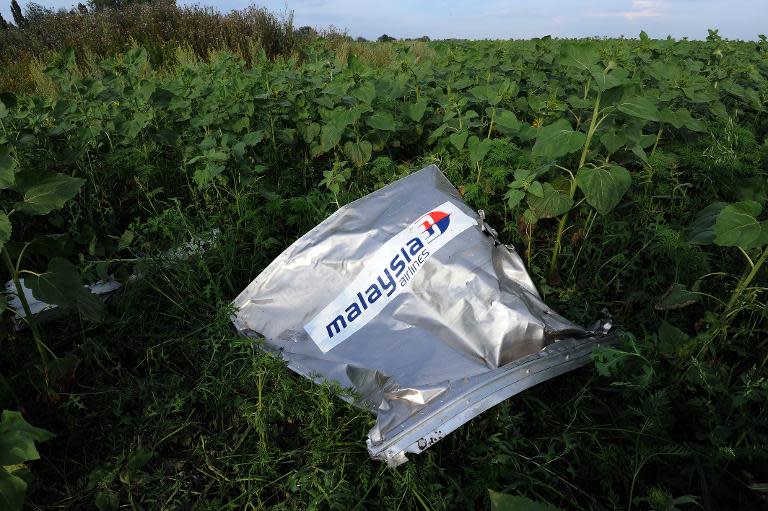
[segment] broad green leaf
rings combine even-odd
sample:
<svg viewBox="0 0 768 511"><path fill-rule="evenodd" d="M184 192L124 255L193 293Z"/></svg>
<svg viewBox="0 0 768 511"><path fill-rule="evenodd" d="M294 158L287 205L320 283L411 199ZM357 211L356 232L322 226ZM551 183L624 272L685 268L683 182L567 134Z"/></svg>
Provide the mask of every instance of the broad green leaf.
<svg viewBox="0 0 768 511"><path fill-rule="evenodd" d="M51 433L43 429L32 426L23 418L20 412L4 409L0 423L0 466L22 464L28 461L40 459L34 442L42 442L54 437Z"/></svg>
<svg viewBox="0 0 768 511"><path fill-rule="evenodd" d="M666 321L662 321L658 331L658 338L661 342L672 346L681 344L688 340L689 336L684 332Z"/></svg>
<svg viewBox="0 0 768 511"><path fill-rule="evenodd" d="M367 121L368 125L376 129L384 131L395 131L396 125L393 116L388 112L377 112L372 115Z"/></svg>
<svg viewBox="0 0 768 511"><path fill-rule="evenodd" d="M124 137L123 143L126 144L131 143L138 135L150 122L153 115L151 110L144 112L135 112L134 116L121 123L117 127L117 133Z"/></svg>
<svg viewBox="0 0 768 511"><path fill-rule="evenodd" d="M515 182L520 182L520 187L523 187L525 182L530 180L531 176L535 177L533 172L531 170L524 168L514 169L514 176Z"/></svg>
<svg viewBox="0 0 768 511"><path fill-rule="evenodd" d="M412 121L416 122L420 122L423 117L427 107L428 103L427 98L422 98L417 101L418 102L406 104L406 112L408 116Z"/></svg>
<svg viewBox="0 0 768 511"><path fill-rule="evenodd" d="M736 246L746 249L755 247L762 234L762 228L760 222L755 218L762 210L760 204L754 201L743 201L726 206L719 214L714 227L715 235L714 243L720 246Z"/></svg>
<svg viewBox="0 0 768 511"><path fill-rule="evenodd" d="M627 141L626 135L622 132L613 131L609 131L600 136L600 141L607 150L610 155L614 153L625 145Z"/></svg>
<svg viewBox="0 0 768 511"><path fill-rule="evenodd" d="M631 98L621 101L617 106L618 110L630 116L649 121L660 121L660 114L655 104L650 100L641 96Z"/></svg>
<svg viewBox="0 0 768 511"><path fill-rule="evenodd" d="M334 148L340 142L344 127L335 123L331 123L323 126L320 132L320 145L324 153Z"/></svg>
<svg viewBox="0 0 768 511"><path fill-rule="evenodd" d="M566 119L561 119L550 125L538 128L536 136L536 141L532 150L533 155L549 160L556 159L579 150L582 148L586 139L586 135L579 131L574 131Z"/></svg>
<svg viewBox="0 0 768 511"><path fill-rule="evenodd" d="M682 308L697 302L699 299L699 294L696 293L687 289L685 285L675 283L663 295L656 306L656 310L673 310Z"/></svg>
<svg viewBox="0 0 768 511"><path fill-rule="evenodd" d="M296 129L292 128L285 128L277 130L277 139L287 144L292 144L295 139Z"/></svg>
<svg viewBox="0 0 768 511"><path fill-rule="evenodd" d="M570 210L573 205L573 200L567 195L557 190L549 183L544 182L542 186L543 190L543 197L537 197L529 193L526 200L531 209L539 219L556 217Z"/></svg>
<svg viewBox="0 0 768 511"><path fill-rule="evenodd" d="M313 122L306 126L306 127L303 131L303 138L306 143L310 143L320 134L321 128L319 124Z"/></svg>
<svg viewBox="0 0 768 511"><path fill-rule="evenodd" d="M683 92L686 97L690 100L695 103L708 103L715 100L716 98L715 94L711 91L695 86L683 88Z"/></svg>
<svg viewBox="0 0 768 511"><path fill-rule="evenodd" d="M345 126L357 123L361 117L363 113L372 111L372 108L368 105L356 105L356 106L342 110L343 114L341 118L341 122L343 122Z"/></svg>
<svg viewBox="0 0 768 511"><path fill-rule="evenodd" d="M250 124L250 117L244 116L239 119L233 122L231 126L231 130L235 133L239 133L246 130Z"/></svg>
<svg viewBox="0 0 768 511"><path fill-rule="evenodd" d="M699 132L706 132L706 126L703 121L693 118L688 110L683 108L673 112L670 108L665 108L660 113L660 120L669 124L670 124L677 129L684 127L692 131Z"/></svg>
<svg viewBox="0 0 768 511"><path fill-rule="evenodd" d="M168 108L172 101L176 96L172 91L162 88L158 88L151 94L150 100L154 106L162 108Z"/></svg>
<svg viewBox="0 0 768 511"><path fill-rule="evenodd" d="M510 134L516 133L520 129L522 124L517 118L513 112L507 110L503 110L498 114L496 115L495 120L497 126L502 128L505 133Z"/></svg>
<svg viewBox="0 0 768 511"><path fill-rule="evenodd" d="M149 450L142 448L140 448L132 454L128 459L127 464L128 469L134 471L142 469L145 466L150 462L154 454Z"/></svg>
<svg viewBox="0 0 768 511"><path fill-rule="evenodd" d="M248 133L242 137L242 142L247 146L252 146L256 145L262 141L265 133L262 129L257 131Z"/></svg>
<svg viewBox="0 0 768 511"><path fill-rule="evenodd" d="M706 132L707 130L706 126L704 122L698 119L693 118L690 113L687 109L681 109L677 111L676 110L675 114L680 125L692 131L699 132Z"/></svg>
<svg viewBox="0 0 768 511"><path fill-rule="evenodd" d="M38 276L26 276L25 285L31 289L34 297L46 303L54 304L64 308L76 309L86 319L97 322L102 319L104 312L104 304L98 296L90 292L83 284L79 272L68 260L55 256L48 264L48 271Z"/></svg>
<svg viewBox="0 0 768 511"><path fill-rule="evenodd" d="M229 154L223 151L215 150L211 150L205 153L205 158L210 161L219 162L223 162L228 160Z"/></svg>
<svg viewBox="0 0 768 511"><path fill-rule="evenodd" d="M372 146L370 142L364 140L358 143L356 143L349 141L344 145L344 153L352 162L355 166L360 167L366 164L370 160L372 151Z"/></svg>
<svg viewBox="0 0 768 511"><path fill-rule="evenodd" d="M329 84L323 91L325 94L337 96L342 96L346 95L349 89L353 82L341 81L336 81Z"/></svg>
<svg viewBox="0 0 768 511"><path fill-rule="evenodd" d="M592 100L579 97L574 95L570 95L567 99L568 104L575 108L582 109L593 107L594 103Z"/></svg>
<svg viewBox="0 0 768 511"><path fill-rule="evenodd" d="M117 495L110 491L106 490L99 492L95 500L95 504L98 510L99 511L117 511L119 508L119 500Z"/></svg>
<svg viewBox="0 0 768 511"><path fill-rule="evenodd" d="M376 96L376 92L374 84L370 82L365 82L351 92L351 95L362 102L368 104L372 103Z"/></svg>
<svg viewBox="0 0 768 511"><path fill-rule="evenodd" d="M335 125L341 129L358 120L360 115L360 111L354 108L350 108L346 109L335 109L328 117L328 122Z"/></svg>
<svg viewBox="0 0 768 511"><path fill-rule="evenodd" d="M537 197L544 198L544 192L542 184L538 181L534 181L527 187L527 192Z"/></svg>
<svg viewBox="0 0 768 511"><path fill-rule="evenodd" d="M538 502L522 496L516 496L488 490L491 504L491 511L559 511L559 509L546 503Z"/></svg>
<svg viewBox="0 0 768 511"><path fill-rule="evenodd" d="M471 162L475 164L483 160L491 147L492 143L491 139L484 139L481 141L476 135L469 138L467 143Z"/></svg>
<svg viewBox="0 0 768 511"><path fill-rule="evenodd" d="M768 220L761 221L761 233L759 237L755 243L755 246L764 246L768 245Z"/></svg>
<svg viewBox="0 0 768 511"><path fill-rule="evenodd" d="M121 236L118 243L118 251L121 251L129 247L133 241L134 237L134 233L130 230L126 230Z"/></svg>
<svg viewBox="0 0 768 511"><path fill-rule="evenodd" d="M10 239L12 230L12 226L10 220L4 212L0 212L0 251Z"/></svg>
<svg viewBox="0 0 768 511"><path fill-rule="evenodd" d="M464 113L462 117L463 117L464 121L468 121L475 118L479 117L479 114L475 111L471 109L470 109L465 112Z"/></svg>
<svg viewBox="0 0 768 511"><path fill-rule="evenodd" d="M699 501L698 497L691 495L683 495L674 499L673 499L672 503L676 508L678 504L679 505L688 504L693 504L699 507L702 507Z"/></svg>
<svg viewBox="0 0 768 511"><path fill-rule="evenodd" d="M669 108L665 108L660 111L659 118L660 116L660 121L671 125L675 128L678 129L682 127L682 123L677 115L674 111Z"/></svg>
<svg viewBox="0 0 768 511"><path fill-rule="evenodd" d="M613 70L607 73L598 67L597 66L589 68L595 84L598 89L603 92L613 88L621 86L627 83L627 78L628 74L626 70L619 68Z"/></svg>
<svg viewBox="0 0 768 511"><path fill-rule="evenodd" d="M11 156L9 147L0 147L0 190L5 189L14 184L15 180L16 164L15 160Z"/></svg>
<svg viewBox="0 0 768 511"><path fill-rule="evenodd" d="M0 102L0 119L2 119L6 117L8 113L7 107L5 105L1 100Z"/></svg>
<svg viewBox="0 0 768 511"><path fill-rule="evenodd" d="M526 209L523 214L523 218L525 222L529 225L532 225L537 223L538 219L536 215L533 210L529 209Z"/></svg>
<svg viewBox="0 0 768 511"><path fill-rule="evenodd" d="M722 120L727 120L730 116L724 104L719 101L714 101L710 106L710 111Z"/></svg>
<svg viewBox="0 0 768 511"><path fill-rule="evenodd" d="M619 202L631 185L631 176L628 170L618 165L610 165L606 167L582 167L578 172L576 178L577 184L584 194L588 203L602 214L608 214Z"/></svg>
<svg viewBox="0 0 768 511"><path fill-rule="evenodd" d="M479 85L469 89L469 92L478 99L487 103L492 106L497 105L501 99L501 94L499 94L497 86L487 85Z"/></svg>
<svg viewBox="0 0 768 511"><path fill-rule="evenodd" d="M323 127L321 131L321 144L325 135L328 136L329 134L333 135L337 134L340 140L341 135L346 127L351 124L356 123L364 110L369 109L369 107L356 106L351 108L342 109L340 108L335 110L328 115L328 121ZM338 141L330 145L327 150L334 147ZM333 140L332 135L330 140Z"/></svg>
<svg viewBox="0 0 768 511"><path fill-rule="evenodd" d="M505 195L505 199L507 200L507 204L509 208L513 208L517 207L522 200L526 194L523 190L517 189L510 189Z"/></svg>
<svg viewBox="0 0 768 511"><path fill-rule="evenodd" d="M444 123L436 129L429 134L428 141L429 143L433 143L443 135L446 130L450 127L448 123Z"/></svg>
<svg viewBox="0 0 768 511"><path fill-rule="evenodd" d="M22 511L24 506L24 500L27 488L27 484L25 480L14 473L9 471L0 465L0 509L7 511Z"/></svg>
<svg viewBox="0 0 768 511"><path fill-rule="evenodd" d="M565 65L579 68L585 70L589 70L591 67L599 62L600 56L599 51L594 47L574 43L574 44L567 46L560 61Z"/></svg>
<svg viewBox="0 0 768 511"><path fill-rule="evenodd" d="M203 188L213 181L213 179L222 174L225 169L225 165L218 164L211 160L196 168L193 174L193 178L199 188Z"/></svg>
<svg viewBox="0 0 768 511"><path fill-rule="evenodd" d="M85 182L85 180L61 174L56 174L27 189L23 195L23 202L16 203L16 209L21 212L31 215L44 215L56 209L63 207L66 202L76 196L78 192Z"/></svg>
<svg viewBox="0 0 768 511"><path fill-rule="evenodd" d="M715 224L720 213L728 204L724 202L714 202L702 210L696 217L688 229L687 236L687 241L692 244L705 245L713 243L715 239Z"/></svg>
<svg viewBox="0 0 768 511"><path fill-rule="evenodd" d="M450 143L459 151L463 149L465 144L468 137L468 132L463 130L463 131L452 133L448 138Z"/></svg>

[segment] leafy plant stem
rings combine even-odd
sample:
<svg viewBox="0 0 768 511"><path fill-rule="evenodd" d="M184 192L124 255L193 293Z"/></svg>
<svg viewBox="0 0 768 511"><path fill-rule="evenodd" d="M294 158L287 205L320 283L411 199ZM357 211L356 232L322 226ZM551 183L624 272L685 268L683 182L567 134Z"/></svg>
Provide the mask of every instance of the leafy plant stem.
<svg viewBox="0 0 768 511"><path fill-rule="evenodd" d="M527 248L526 253L528 266L529 270L533 267L531 266L532 260L532 226L526 223L527 239Z"/></svg>
<svg viewBox="0 0 768 511"><path fill-rule="evenodd" d="M15 287L17 295L22 305L25 315L25 320L29 325L32 332L41 361L44 369L44 374L48 363L48 356L47 351L50 351L43 341L37 324L32 314L31 309L27 300L20 281L20 273L13 264L5 246L2 250L4 261L8 270L11 274Z"/></svg>
<svg viewBox="0 0 768 511"><path fill-rule="evenodd" d="M723 313L723 322L727 321L727 318L743 292L750 284L768 257L768 248L765 248L758 259L753 264L749 273L740 280L729 301Z"/></svg>
<svg viewBox="0 0 768 511"><path fill-rule="evenodd" d="M595 131L599 123L598 119L601 97L601 92L599 91L596 97L590 124L577 170L581 169L585 165L591 141ZM549 277L552 281L556 275L558 258L562 244L562 237L569 215L569 211L562 215L559 222L549 268ZM571 184L569 192L570 199L574 198L577 186L575 178L571 175Z"/></svg>
<svg viewBox="0 0 768 511"><path fill-rule="evenodd" d="M273 150L277 151L276 143L275 128L274 118L271 114L270 117L270 122L271 138L273 149Z"/></svg>
<svg viewBox="0 0 768 511"><path fill-rule="evenodd" d="M492 111L488 132L486 138L486 139L490 139L494 125L496 109L495 111L495 107Z"/></svg>
<svg viewBox="0 0 768 511"><path fill-rule="evenodd" d="M585 243L591 231L592 226L596 217L594 210L590 210L586 221L585 222L585 230L581 245L575 257L569 273L569 279L570 279L576 267L576 263L577 263L581 254Z"/></svg>
<svg viewBox="0 0 768 511"><path fill-rule="evenodd" d="M654 155L662 135L663 131L663 123L660 123L656 138L652 150L650 154L650 158Z"/></svg>

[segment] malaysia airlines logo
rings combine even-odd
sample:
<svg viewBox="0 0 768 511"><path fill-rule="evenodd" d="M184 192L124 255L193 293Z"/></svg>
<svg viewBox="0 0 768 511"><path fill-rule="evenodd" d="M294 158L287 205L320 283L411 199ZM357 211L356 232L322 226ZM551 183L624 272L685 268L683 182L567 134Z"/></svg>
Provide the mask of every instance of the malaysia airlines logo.
<svg viewBox="0 0 768 511"><path fill-rule="evenodd" d="M418 218L410 225L394 236L366 260L363 269L345 289L304 327L312 339L324 353L328 351L351 336L376 316L398 295L409 287L414 277L426 261L438 250L463 231L478 223L449 201Z"/></svg>
<svg viewBox="0 0 768 511"><path fill-rule="evenodd" d="M423 216L417 223L421 223L424 230L423 232L427 234L426 243L430 243L436 239L447 230L450 224L450 214L440 211L433 211Z"/></svg>

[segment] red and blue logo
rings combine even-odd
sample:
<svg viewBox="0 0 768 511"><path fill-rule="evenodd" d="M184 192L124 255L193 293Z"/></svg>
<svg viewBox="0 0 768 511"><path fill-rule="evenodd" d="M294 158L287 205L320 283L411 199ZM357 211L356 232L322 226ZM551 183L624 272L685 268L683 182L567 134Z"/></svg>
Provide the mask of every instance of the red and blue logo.
<svg viewBox="0 0 768 511"><path fill-rule="evenodd" d="M450 222L450 214L440 211L432 211L421 217L415 224L421 226L425 230L421 231L421 234L426 233L426 237L422 237L426 243L430 243L433 241L445 232L449 226Z"/></svg>

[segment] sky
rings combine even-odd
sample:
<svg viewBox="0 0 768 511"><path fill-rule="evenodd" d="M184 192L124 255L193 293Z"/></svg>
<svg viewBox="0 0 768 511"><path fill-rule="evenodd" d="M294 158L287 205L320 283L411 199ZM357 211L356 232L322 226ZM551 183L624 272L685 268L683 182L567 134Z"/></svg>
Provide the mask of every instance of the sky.
<svg viewBox="0 0 768 511"><path fill-rule="evenodd" d="M375 1L353 0L263 0L257 3L277 13L294 12L294 22L297 27L307 25L323 28L332 25L354 37L360 36L373 39L384 33L397 37L413 37L487 39L527 38L548 35L560 37L613 36L636 37L642 29L652 37L662 38L671 35L676 38L705 39L708 28L718 28L721 36L733 39L756 39L759 33L768 33L768 0L540 0L536 1L468 0L383 0ZM215 7L224 12L245 7L253 0L194 1L178 0L178 4L197 4ZM69 7L78 0L37 0L39 4L50 7ZM9 7L10 0L0 0L0 12L8 20L12 20Z"/></svg>

